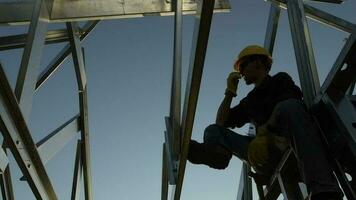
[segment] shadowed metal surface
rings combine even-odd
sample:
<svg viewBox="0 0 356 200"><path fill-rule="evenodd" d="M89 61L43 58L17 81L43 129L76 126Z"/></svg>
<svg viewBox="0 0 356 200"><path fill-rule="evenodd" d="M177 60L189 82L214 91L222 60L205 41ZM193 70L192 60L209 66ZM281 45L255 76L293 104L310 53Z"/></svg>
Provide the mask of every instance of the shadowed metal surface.
<svg viewBox="0 0 356 200"><path fill-rule="evenodd" d="M99 19L106 19L129 18L142 17L148 15L174 15L173 6L171 0L149 0L151 1L143 0L78 0L74 1L70 0L47 0L47 6L50 13L50 22L58 22L79 21ZM29 0L27 1L21 1L0 3L0 24L5 24L28 23L31 16L32 9L34 0ZM182 10L183 14L195 14L197 5L196 0L183 0ZM230 10L230 4L228 0L216 0L214 8L216 12L220 11L221 12Z"/></svg>

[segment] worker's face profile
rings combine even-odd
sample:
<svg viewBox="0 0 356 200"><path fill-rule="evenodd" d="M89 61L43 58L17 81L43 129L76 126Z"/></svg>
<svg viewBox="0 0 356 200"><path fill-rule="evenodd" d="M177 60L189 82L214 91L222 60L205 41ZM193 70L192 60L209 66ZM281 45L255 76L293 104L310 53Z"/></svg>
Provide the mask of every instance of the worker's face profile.
<svg viewBox="0 0 356 200"><path fill-rule="evenodd" d="M250 59L246 61L241 63L240 67L241 73L242 74L247 85L253 84L255 81L257 77L256 77L258 73L258 63L256 59Z"/></svg>

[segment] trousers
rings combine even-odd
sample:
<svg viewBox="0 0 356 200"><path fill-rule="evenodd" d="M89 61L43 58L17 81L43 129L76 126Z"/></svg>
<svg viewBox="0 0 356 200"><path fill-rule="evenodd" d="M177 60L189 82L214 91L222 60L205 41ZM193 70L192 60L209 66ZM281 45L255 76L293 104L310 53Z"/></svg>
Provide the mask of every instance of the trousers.
<svg viewBox="0 0 356 200"><path fill-rule="evenodd" d="M315 124L311 116L307 111L302 101L295 99L290 99L278 102L272 113L270 118L266 123L267 127L272 130L278 136L286 138L297 157L299 170L304 181L308 188L308 192L312 192L313 195L323 192L341 192L334 174L326 155L326 151L322 143L318 133L318 129ZM253 137L241 135L225 127L214 124L212 124L205 129L204 136L204 143L212 143L221 145L230 151L241 160L247 161L247 155L249 143L255 138Z"/></svg>

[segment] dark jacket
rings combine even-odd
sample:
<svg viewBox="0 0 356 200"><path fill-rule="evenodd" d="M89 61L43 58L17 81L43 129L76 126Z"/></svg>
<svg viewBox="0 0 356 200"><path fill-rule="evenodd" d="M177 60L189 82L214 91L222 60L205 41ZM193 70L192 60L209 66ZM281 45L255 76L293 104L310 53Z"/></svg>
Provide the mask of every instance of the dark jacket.
<svg viewBox="0 0 356 200"><path fill-rule="evenodd" d="M241 127L245 124L250 122L257 126L264 124L269 118L276 104L281 101L292 98L302 99L302 93L299 87L295 85L292 79L288 74L284 72L280 72L273 76L268 75L259 86L250 91L246 97L242 99L238 105L230 109L228 120L225 124L226 127Z"/></svg>

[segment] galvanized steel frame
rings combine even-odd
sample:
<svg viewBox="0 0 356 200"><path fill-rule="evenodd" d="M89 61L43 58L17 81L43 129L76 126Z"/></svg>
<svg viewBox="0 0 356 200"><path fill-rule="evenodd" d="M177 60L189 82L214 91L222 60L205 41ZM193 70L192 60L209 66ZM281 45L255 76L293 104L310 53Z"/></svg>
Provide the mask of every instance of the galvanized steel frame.
<svg viewBox="0 0 356 200"><path fill-rule="evenodd" d="M2 67L0 65L1 93L1 131L4 136L4 141L5 147L9 148L14 156L20 168L25 176L19 179L27 181L37 199L58 199L47 174L44 164L51 159L70 141L74 138L79 130L81 133L81 141L78 143L80 150L77 150L73 183L72 199L78 199L79 191L78 187L81 179L82 168L84 172L84 186L86 199L92 199L92 188L89 143L88 130L87 98L86 79L85 75L83 54L80 41L85 39L98 23L98 21L88 22L81 30L74 24L70 23L66 30L52 31L47 32L48 16L47 6L45 0L37 0L33 10L34 14L31 21L28 34L13 36L2 37L1 50L5 50L25 47L14 95L12 92ZM55 130L36 144L34 143L26 124L26 119L29 115L31 111L33 95L39 88L59 67L63 62L72 52L78 81L79 93L80 114L74 117ZM65 47L39 77L37 68L40 65L42 52L45 44L59 43L60 42L69 42L70 44ZM8 164L2 160L2 164L5 164L5 169L0 178L3 199L14 199L10 173Z"/></svg>
<svg viewBox="0 0 356 200"><path fill-rule="evenodd" d="M30 27L28 34L24 34L0 37L0 51L25 47L15 91L19 105L15 104L12 98L13 106L21 107L22 115L18 114L17 118L25 118L10 128L19 129L19 135L24 134L29 144L24 147L25 155L36 160L27 159L26 164L24 159L9 139L4 140L5 147L10 148L25 176L19 179L28 181L37 199L57 199L56 195L46 174L44 164L50 160L70 141L74 138L77 132L81 131L81 138L78 142L74 166L73 181L71 199L79 199L79 187L83 175L84 178L84 189L85 199L93 199L90 160L87 92L84 53L80 42L85 39L98 23L100 19L124 18L141 17L148 13L149 15L156 14L163 16L175 14L174 54L172 80L172 88L170 116L166 118L167 125L166 140L163 150L162 183L162 199L166 198L164 194L168 194L168 183L178 185L174 198L179 199L184 173L186 156L182 161L181 155L183 134L181 126L181 76L182 42L182 14L195 14L197 5L191 3L187 4L180 0L172 2L168 1L162 1L167 6L154 10L140 10L144 13L136 13L129 11L125 13L118 12L111 16L105 14L104 9L102 15L88 16L76 16L61 18L58 8L59 2L74 5L84 5L84 2L68 2L56 0L36 0L32 2L0 3L0 23L8 25L25 24L29 23ZM33 94L55 73L71 53L77 78L80 113L66 122L36 144L32 141L31 136L26 126L26 119L31 111ZM204 32L209 31L212 11L223 12L230 10L228 0L218 0L214 2L204 3L202 29L197 27L196 40L198 40L197 51L192 53L192 70L203 66L208 34ZM0 154L1 161L0 169L5 170L0 179L3 199L14 199L8 162L4 149L4 154ZM68 43L43 71L39 75L38 70L44 45L67 42ZM66 22L67 29L47 31L47 24L54 22ZM18 133L7 129L11 123L7 121L2 123L1 130L6 139L10 133ZM73 21L84 21L88 19L93 20L88 22L81 28ZM197 80L193 80L193 93L190 97L197 97L197 87L195 87ZM2 84L9 85L4 73L0 76ZM194 115L195 108L189 107L188 119ZM8 113L4 111L1 114L1 121L6 118ZM6 98L11 98L11 92L1 93ZM91 9L97 6L92 2L86 2ZM193 122L189 120L187 128L191 127ZM179 166L180 173L178 173L178 160L181 159ZM22 143L18 138L17 146ZM33 12L32 20L29 20ZM148 4L145 0L141 2ZM209 20L209 24L204 23ZM15 8L16 12L12 12Z"/></svg>

